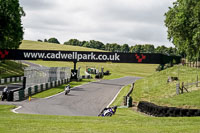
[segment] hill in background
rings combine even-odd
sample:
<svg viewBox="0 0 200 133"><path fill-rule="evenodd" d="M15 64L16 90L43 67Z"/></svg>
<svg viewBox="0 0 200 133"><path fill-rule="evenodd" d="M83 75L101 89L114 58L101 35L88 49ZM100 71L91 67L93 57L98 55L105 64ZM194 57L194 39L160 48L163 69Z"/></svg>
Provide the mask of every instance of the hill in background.
<svg viewBox="0 0 200 133"><path fill-rule="evenodd" d="M67 45L59 44L51 43L43 42L31 41L27 40L23 40L21 45L20 45L19 49L23 49L36 50L56 50L71 51L95 51L99 52L97 51L103 51L101 50L95 49L83 47L75 46Z"/></svg>

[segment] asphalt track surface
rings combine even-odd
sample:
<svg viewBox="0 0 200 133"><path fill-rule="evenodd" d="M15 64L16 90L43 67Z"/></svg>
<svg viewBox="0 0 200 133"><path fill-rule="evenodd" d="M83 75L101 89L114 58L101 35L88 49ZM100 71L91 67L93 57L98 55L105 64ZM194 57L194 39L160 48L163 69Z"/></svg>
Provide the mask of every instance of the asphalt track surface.
<svg viewBox="0 0 200 133"><path fill-rule="evenodd" d="M18 89L22 87L22 83L11 83L13 84L1 85L0 86L0 92L1 90L2 92L5 87L6 86L7 86L9 91L12 90Z"/></svg>
<svg viewBox="0 0 200 133"><path fill-rule="evenodd" d="M22 106L21 108L16 110L16 112L20 113L29 114L35 114L52 115L56 115L77 116L97 116L102 110L103 109L109 105L109 104L120 90L123 86L130 84L134 82L138 79L140 78L136 77L124 77L124 78L109 80L102 80L98 82L94 82L79 86L72 89L68 95L64 95L64 93L61 93L52 97L40 99L33 99L29 102L28 100L21 102L11 103L13 104Z"/></svg>

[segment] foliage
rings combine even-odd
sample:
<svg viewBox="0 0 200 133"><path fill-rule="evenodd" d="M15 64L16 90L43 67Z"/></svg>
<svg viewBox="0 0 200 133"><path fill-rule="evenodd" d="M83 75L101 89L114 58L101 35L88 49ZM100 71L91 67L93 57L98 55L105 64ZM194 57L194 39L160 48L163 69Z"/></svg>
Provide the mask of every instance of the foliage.
<svg viewBox="0 0 200 133"><path fill-rule="evenodd" d="M130 49L128 44L125 44L121 46L121 52L129 53L129 51Z"/></svg>
<svg viewBox="0 0 200 133"><path fill-rule="evenodd" d="M96 49L110 51L110 52L114 52L135 53L161 53L171 55L177 55L177 51L176 48L168 47L170 48L168 48L164 46L159 46L156 48L151 44L143 44L145 45L138 44L130 47L128 44L124 44L122 45L115 43L106 43L106 45L105 46L102 42L93 40L87 41L80 41L77 39L71 39L68 41L63 43L66 45L79 46Z"/></svg>
<svg viewBox="0 0 200 133"><path fill-rule="evenodd" d="M21 17L24 16L25 16L25 14L22 8L19 4L19 0L0 0L0 49L17 49L21 43L21 42L23 39L23 33L24 35L23 28L21 22Z"/></svg>
<svg viewBox="0 0 200 133"><path fill-rule="evenodd" d="M200 41L200 1L198 0L177 0L177 1L173 3L173 7L168 9L170 10L165 14L166 18L165 20L165 24L168 29L168 39L172 41L175 46L177 47L181 54L186 53L188 58L190 59L199 57L199 53L200 47L199 43Z"/></svg>
<svg viewBox="0 0 200 133"><path fill-rule="evenodd" d="M42 40L39 39L36 41L40 42L44 42Z"/></svg>
<svg viewBox="0 0 200 133"><path fill-rule="evenodd" d="M112 44L108 43L107 43L105 47L105 50L113 52L121 52L121 46L119 44L115 43L110 43Z"/></svg>
<svg viewBox="0 0 200 133"><path fill-rule="evenodd" d="M88 41L80 41L77 39L71 39L68 41L63 43L66 45L81 46L89 48L91 48L103 50L105 49L105 47L103 43L99 41L92 40Z"/></svg>
<svg viewBox="0 0 200 133"><path fill-rule="evenodd" d="M80 46L82 46L82 43L77 39L71 39L68 41L63 43L66 45Z"/></svg>
<svg viewBox="0 0 200 133"><path fill-rule="evenodd" d="M16 76L23 76L24 74L23 66L24 68L25 66L23 64L12 61L6 60L5 61L4 63L0 62L0 79L3 78L11 77Z"/></svg>
<svg viewBox="0 0 200 133"><path fill-rule="evenodd" d="M60 42L58 41L59 40L54 37L51 38L49 38L48 41L49 43L53 43L60 44Z"/></svg>

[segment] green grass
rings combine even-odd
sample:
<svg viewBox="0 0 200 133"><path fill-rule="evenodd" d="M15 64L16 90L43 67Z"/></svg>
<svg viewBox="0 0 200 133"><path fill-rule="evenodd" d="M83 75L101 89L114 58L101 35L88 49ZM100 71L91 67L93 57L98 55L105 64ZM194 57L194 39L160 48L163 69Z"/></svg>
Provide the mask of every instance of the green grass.
<svg viewBox="0 0 200 133"><path fill-rule="evenodd" d="M61 133L64 132L93 133L99 133L103 132L116 133L130 133L134 132L145 133L166 133L179 133L177 132L186 133L200 133L200 128L199 126L200 122L200 117L162 117L153 117L141 114L131 109L117 109L116 114L112 117L105 118L97 117L81 117L61 116L39 115L15 114L10 112L10 108L11 109L15 107L11 105L0 105L0 132L12 133L23 132L33 133L34 132L43 132L50 133L57 132ZM199 92L198 88L191 88L198 90L178 96L174 96L174 89L170 90L169 87L175 86L175 83L166 84L167 76L176 76L179 69L179 77L181 81L191 81L195 79L195 74L200 72L198 70L190 68L176 66L158 73L158 72L141 80L137 81L133 93L133 99L139 99L148 100L160 103L162 99L162 103L166 102L171 105L170 100L176 100L175 98L187 98L183 95L186 95L193 100L192 96L198 98ZM130 90L130 84L121 91L118 97L112 105L121 105L123 100L123 96ZM145 91L149 92L150 95L146 97ZM165 101L163 100L163 96L169 99ZM148 85L148 89L141 89ZM154 90L153 87L161 87ZM184 76L184 73L189 76Z"/></svg>
<svg viewBox="0 0 200 133"><path fill-rule="evenodd" d="M22 67L24 67L24 65L20 63L15 62L13 61L5 60L4 62L0 62L0 79L3 78L11 77L16 76L22 76L24 74L23 71Z"/></svg>
<svg viewBox="0 0 200 133"><path fill-rule="evenodd" d="M131 110L132 109L118 109L116 113L113 117L104 118L100 117L81 117L59 116L41 115L37 115L15 114L10 112L10 108L11 109L15 107L12 105L0 105L0 133L17 133L21 132L26 133L34 133L36 132L41 133L45 132L46 133L93 133L131 133L135 132L142 133L169 133L167 132L174 133L179 133L177 132L186 133L200 133L200 117L191 118L193 117L183 118L178 117L174 118L159 118L147 116L141 114Z"/></svg>
<svg viewBox="0 0 200 133"><path fill-rule="evenodd" d="M51 43L43 42L31 41L27 40L23 40L21 45L20 45L19 49L23 49L36 50L59 50L68 51L66 50L71 51L101 51L103 50L99 50L90 48L82 47L67 45L59 44Z"/></svg>
<svg viewBox="0 0 200 133"><path fill-rule="evenodd" d="M188 82L195 82L198 74L199 76L200 74L200 70L198 69L180 66L176 66L171 68L170 68L163 71L154 73L154 74L143 79L139 80L136 82L134 90L132 94L133 100L138 101L136 102L141 101L143 100L152 102L161 105L166 105L179 107L192 108L200 108L200 96L199 98L200 91L200 87L196 87L194 86L188 89L190 93L185 93L180 95L176 95L176 84L179 83L175 81L167 84L167 80L169 76L176 76L180 79L180 83L183 82L187 83Z"/></svg>
<svg viewBox="0 0 200 133"><path fill-rule="evenodd" d="M123 104L123 102L124 98L123 100L124 96L126 96L130 90L131 85L126 85L128 86L124 86L120 92L115 100L111 105L112 106L122 106Z"/></svg>
<svg viewBox="0 0 200 133"><path fill-rule="evenodd" d="M103 132L112 133L131 133L135 132L142 133L181 133L200 133L200 117L168 117L164 118L160 117L151 117L137 112L131 109L117 109L116 115L112 117L107 118L95 117L81 117L61 116L39 115L15 114L9 111L16 106L10 105L0 105L0 132L4 133L13 133L24 132L33 133L37 132L42 133L42 132L49 133L53 132L64 133L68 132L71 133L105 133ZM84 73L85 67L88 66L104 67L106 70L110 70L111 74L110 76L106 76L105 79L110 79L117 78L125 76L134 76L145 77L145 78L137 81L132 95L133 101L137 101L144 100L153 102L160 105L165 105L182 107L193 108L200 108L199 98L200 92L200 88L193 87L189 89L190 93L186 93L177 96L175 87L177 82L166 83L168 76L178 76L181 82L191 82L196 80L196 74L200 75L200 70L194 69L192 68L176 66L172 68L165 70L161 72L154 72L157 65L135 64L102 63L78 63L78 66L82 66L82 73ZM73 63L69 62L56 62L37 61L33 62L46 66L59 66L63 67L66 66L73 67ZM120 93L115 102L111 105L121 105L123 101L123 97L129 90L130 86L126 86ZM39 46L34 42L28 41L23 41L24 45L26 45L28 49L30 43L36 44L35 46L30 45L30 49L34 49ZM54 48L58 45L52 44L52 48ZM64 91L61 85L60 90ZM44 50L46 46L41 46ZM26 49L21 47L19 48ZM45 43L39 44L41 45Z"/></svg>
<svg viewBox="0 0 200 133"><path fill-rule="evenodd" d="M63 92L65 87L67 84L63 84L63 85L53 88L50 89L36 94L31 97L33 98L43 98L54 95L58 93ZM90 82L95 81L92 79L84 79L80 82L73 81L69 83L71 87L72 88L76 86L77 86Z"/></svg>

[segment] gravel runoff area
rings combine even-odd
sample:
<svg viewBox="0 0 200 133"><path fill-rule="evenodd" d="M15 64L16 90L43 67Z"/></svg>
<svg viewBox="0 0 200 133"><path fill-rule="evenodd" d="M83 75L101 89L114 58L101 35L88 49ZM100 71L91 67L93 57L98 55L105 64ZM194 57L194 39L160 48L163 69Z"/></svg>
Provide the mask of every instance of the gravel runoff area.
<svg viewBox="0 0 200 133"><path fill-rule="evenodd" d="M58 94L47 98L37 99L33 99L30 101L26 100L21 102L0 102L0 104L13 104L21 107L13 111L17 113L33 114L54 115L78 116L96 116L100 113L103 108L107 107L120 90L123 86L130 84L134 82L138 79L140 78L136 77L124 77L122 78L110 80L103 80L96 82L92 82L87 84L72 88L72 89L68 95L64 95L64 92Z"/></svg>

